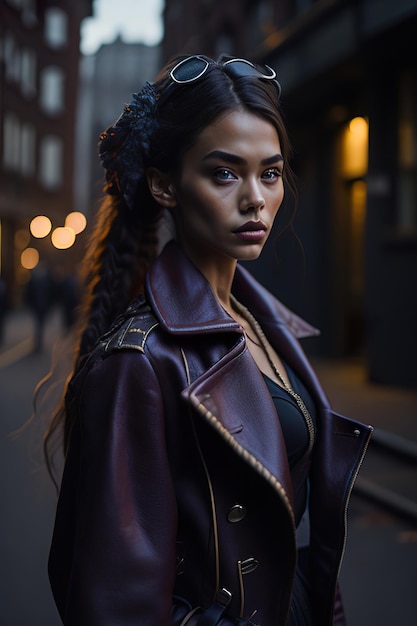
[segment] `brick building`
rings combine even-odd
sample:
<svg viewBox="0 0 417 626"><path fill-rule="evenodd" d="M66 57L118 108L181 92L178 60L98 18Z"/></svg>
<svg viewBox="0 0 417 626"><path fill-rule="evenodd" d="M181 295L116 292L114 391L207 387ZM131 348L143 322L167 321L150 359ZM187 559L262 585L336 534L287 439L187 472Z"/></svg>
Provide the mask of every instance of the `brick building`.
<svg viewBox="0 0 417 626"><path fill-rule="evenodd" d="M50 238L32 240L29 231L29 224L34 215L46 215L54 226L63 226L66 215L73 210L74 146L74 131L78 80L80 28L81 21L92 13L92 0L5 0L0 5L0 88L0 215L1 227L0 250L1 273L9 285L13 302L18 300L20 283L26 279L20 261L21 252L29 245L37 248L41 258L55 263L57 252L50 243Z"/></svg>

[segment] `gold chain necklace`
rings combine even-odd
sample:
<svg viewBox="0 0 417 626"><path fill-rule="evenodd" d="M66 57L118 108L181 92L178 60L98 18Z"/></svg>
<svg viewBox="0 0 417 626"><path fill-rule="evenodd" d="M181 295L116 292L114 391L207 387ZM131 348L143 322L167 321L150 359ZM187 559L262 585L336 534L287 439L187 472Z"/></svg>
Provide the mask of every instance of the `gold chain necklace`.
<svg viewBox="0 0 417 626"><path fill-rule="evenodd" d="M236 311L246 320L254 331L257 338L260 344L253 341L245 331L245 335L254 343L263 349L265 354L272 369L284 389L296 402L305 420L309 433L309 444L307 452L311 451L314 441L314 424L309 411L304 402L298 393L288 385L281 373L277 367L272 356L272 349L261 327L254 316L250 312L247 308L237 301L235 297L231 294L231 302Z"/></svg>

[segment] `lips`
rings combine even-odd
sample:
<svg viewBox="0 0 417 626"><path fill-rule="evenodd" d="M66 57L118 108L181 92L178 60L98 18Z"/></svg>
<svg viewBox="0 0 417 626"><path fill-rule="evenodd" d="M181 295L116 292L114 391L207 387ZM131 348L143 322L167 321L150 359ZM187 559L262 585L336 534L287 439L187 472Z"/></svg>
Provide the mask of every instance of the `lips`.
<svg viewBox="0 0 417 626"><path fill-rule="evenodd" d="M240 239L251 242L255 242L261 240L265 235L267 228L265 224L261 221L250 221L233 231Z"/></svg>

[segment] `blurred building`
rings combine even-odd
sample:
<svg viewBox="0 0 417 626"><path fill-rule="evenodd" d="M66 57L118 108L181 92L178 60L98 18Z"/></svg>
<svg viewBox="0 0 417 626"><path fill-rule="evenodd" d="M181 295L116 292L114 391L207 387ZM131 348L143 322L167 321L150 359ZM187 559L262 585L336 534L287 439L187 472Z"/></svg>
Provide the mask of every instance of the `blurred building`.
<svg viewBox="0 0 417 626"><path fill-rule="evenodd" d="M121 115L125 103L131 102L133 92L139 91L147 80L153 81L161 66L161 50L159 46L148 46L143 44L126 43L118 36L114 42L102 45L95 54L83 57L81 64L77 130L76 165L76 186L75 190L77 206L87 214L93 213L102 194L104 172L99 162L97 148L100 133Z"/></svg>
<svg viewBox="0 0 417 626"><path fill-rule="evenodd" d="M49 219L53 228L64 225L65 216L74 210L73 194L74 172L74 134L79 64L80 22L92 13L92 0L3 0L0 4L0 170L0 253L1 273L6 279L15 302L19 291L18 286L25 278L20 255L28 248L24 264L33 267L38 252L41 259L55 262L56 249L52 246L50 237L35 238L30 234L29 225L33 217L41 215Z"/></svg>
<svg viewBox="0 0 417 626"><path fill-rule="evenodd" d="M179 53L201 52L214 56L221 52L248 57L267 63L276 69L283 89L282 103L294 149L294 165L299 181L300 198L296 229L302 240L306 259L305 267L290 235L286 232L275 245L281 262L277 268L273 245L253 271L281 298L323 330L321 337L308 344L311 353L332 357L361 357L367 360L370 381L417 388L417 369L415 358L417 351L417 194L417 57L415 53L417 29L417 3L413 0L254 0L238 1L206 0L199 3L188 0L166 0L164 58Z"/></svg>

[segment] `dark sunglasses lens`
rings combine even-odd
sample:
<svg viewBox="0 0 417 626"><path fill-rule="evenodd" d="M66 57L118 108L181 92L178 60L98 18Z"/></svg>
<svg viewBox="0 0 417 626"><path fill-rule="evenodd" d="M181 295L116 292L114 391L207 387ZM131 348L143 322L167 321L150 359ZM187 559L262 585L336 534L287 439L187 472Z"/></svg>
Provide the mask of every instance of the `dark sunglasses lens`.
<svg viewBox="0 0 417 626"><path fill-rule="evenodd" d="M275 73L270 68L261 66L254 66L251 64L239 59L233 60L225 64L227 72L231 75L235 77L245 77L250 76L261 77L269 79L273 79L275 77Z"/></svg>
<svg viewBox="0 0 417 626"><path fill-rule="evenodd" d="M196 57L190 57L173 69L171 74L174 79L179 82L189 82L194 80L201 76L206 70L208 66L208 62L206 60Z"/></svg>
<svg viewBox="0 0 417 626"><path fill-rule="evenodd" d="M241 61L233 61L227 64L227 70L232 76L237 77L242 77L253 76L260 77L260 72L256 68L251 65Z"/></svg>

